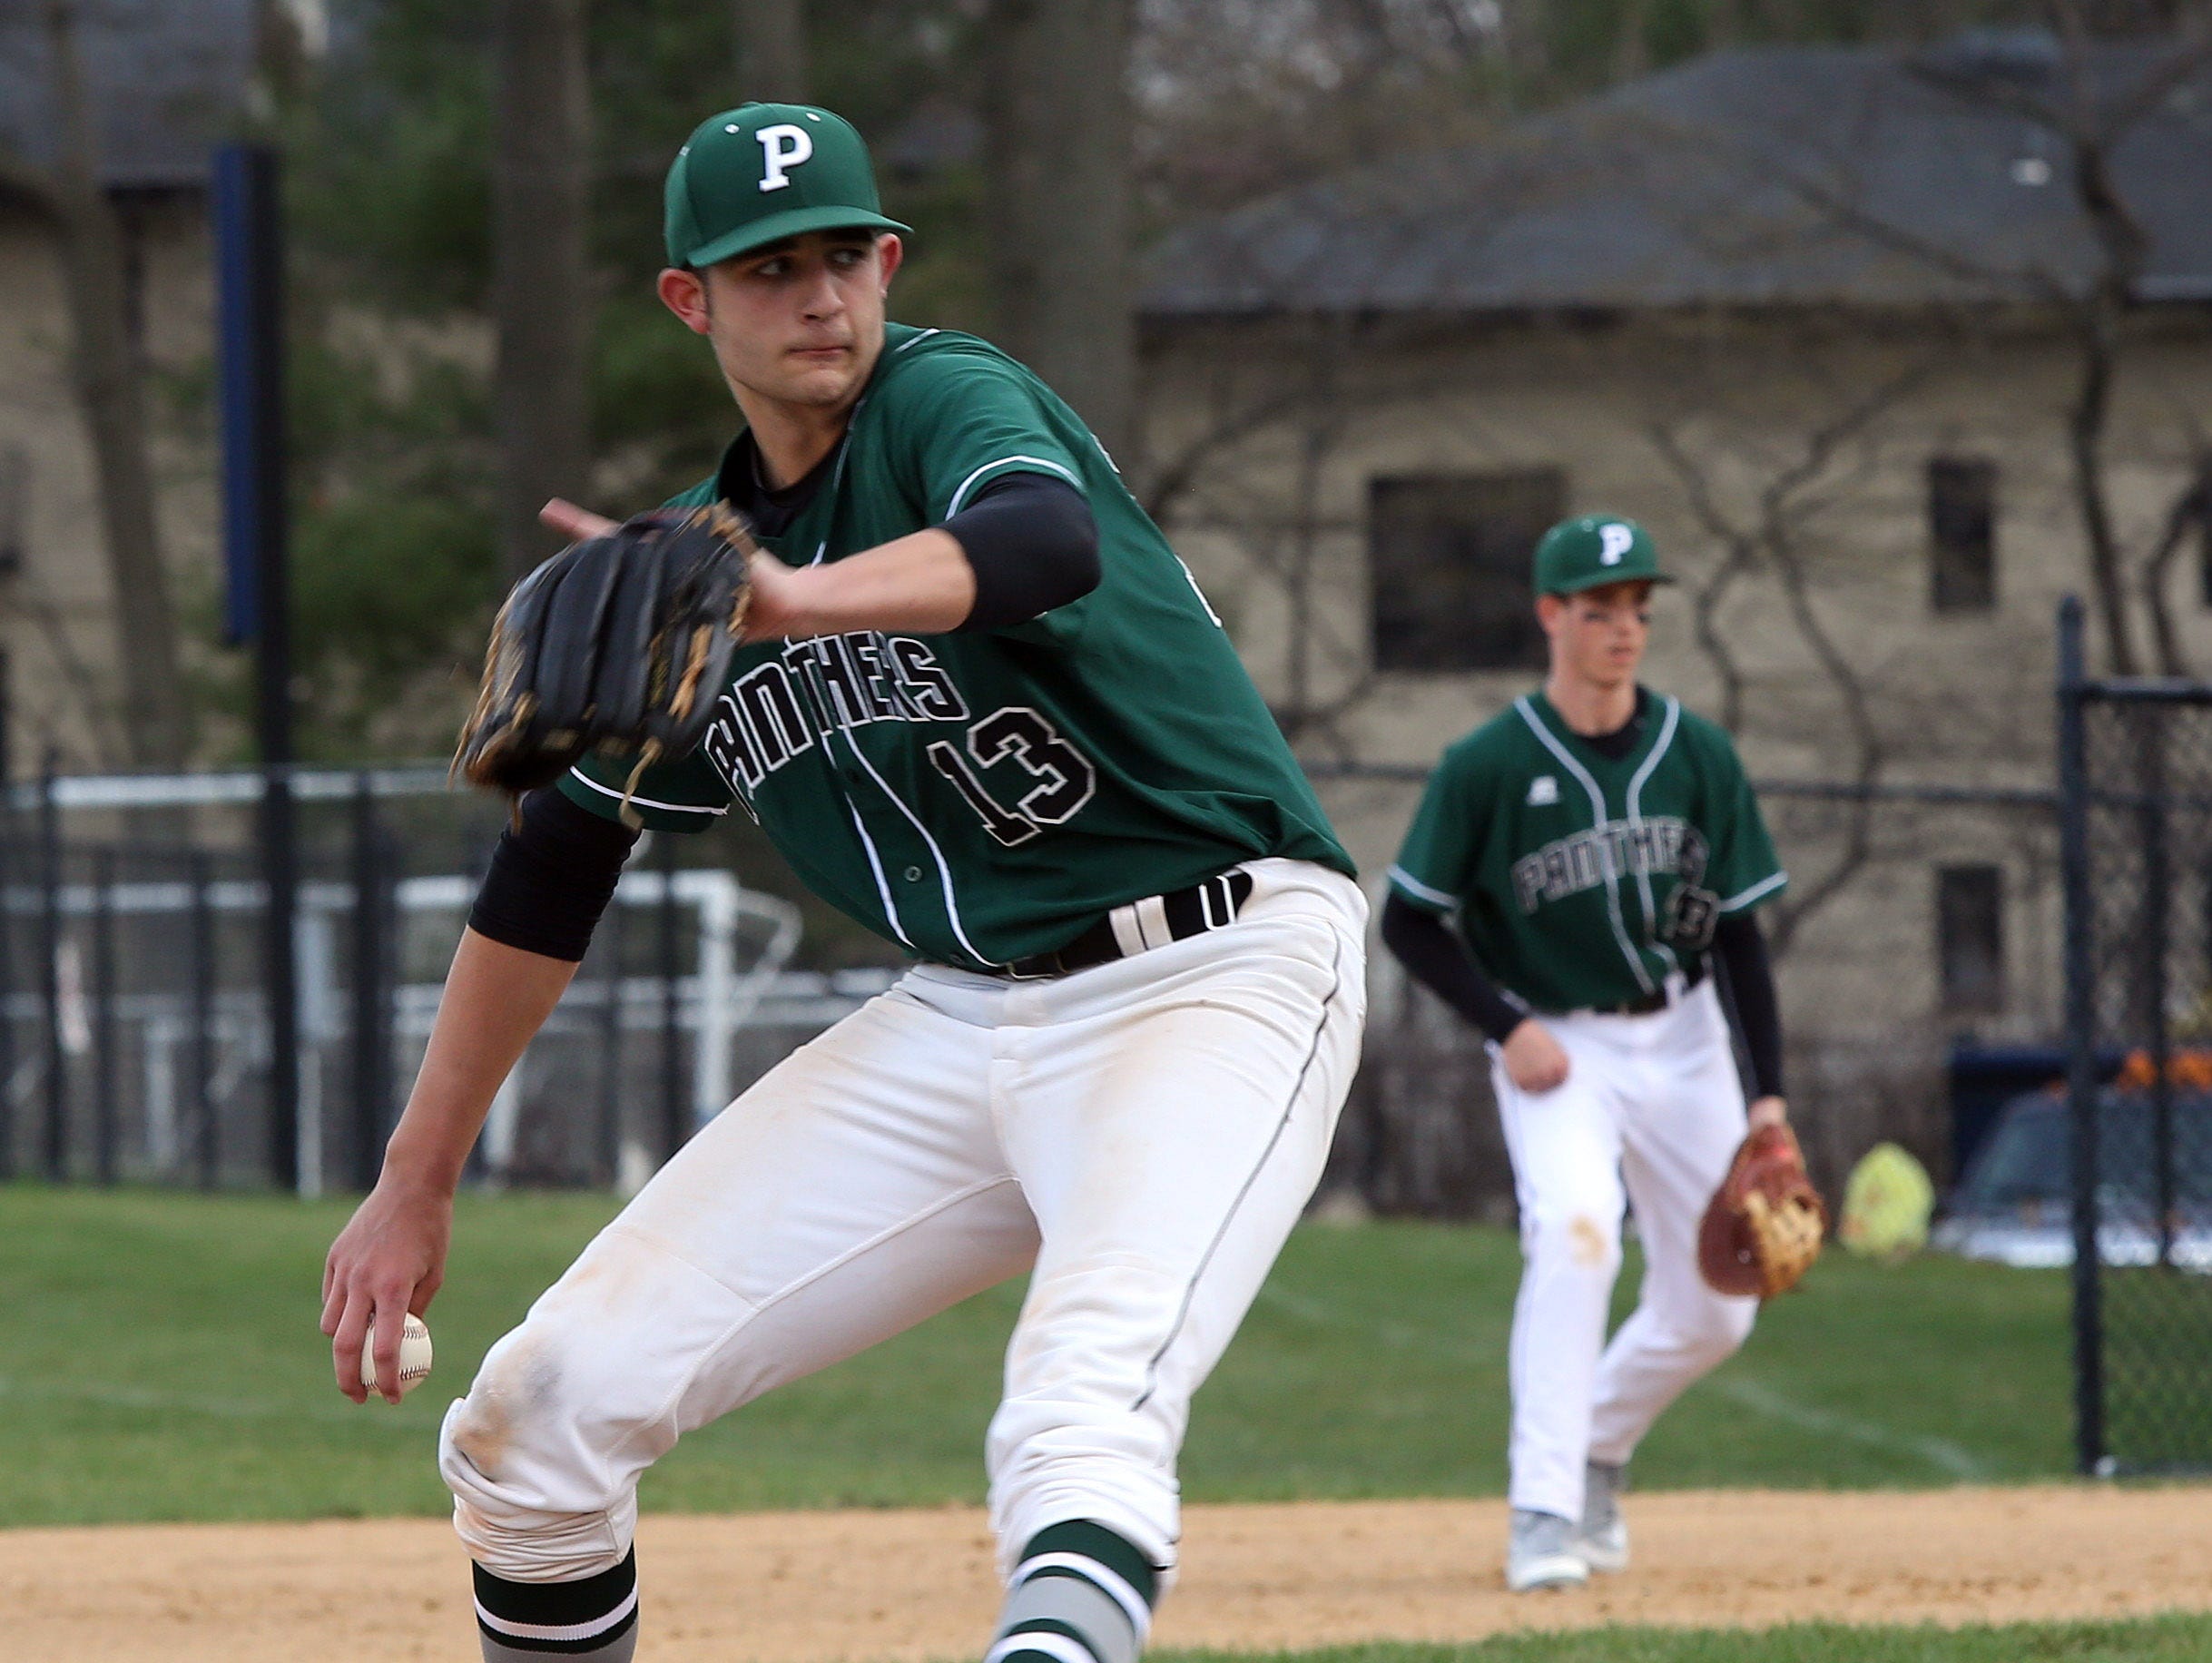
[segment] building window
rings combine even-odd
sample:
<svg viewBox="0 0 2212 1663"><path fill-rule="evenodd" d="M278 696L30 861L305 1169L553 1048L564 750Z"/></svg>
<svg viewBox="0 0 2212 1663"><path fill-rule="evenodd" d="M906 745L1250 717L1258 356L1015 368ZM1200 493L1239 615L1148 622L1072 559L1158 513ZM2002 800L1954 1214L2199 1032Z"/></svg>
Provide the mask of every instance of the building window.
<svg viewBox="0 0 2212 1663"><path fill-rule="evenodd" d="M1946 1009L1961 1012L1998 1012L2005 1006L2001 869L1995 865L1942 866L1937 871L1937 946L1942 1001Z"/></svg>
<svg viewBox="0 0 2212 1663"><path fill-rule="evenodd" d="M1928 515L1932 564L1932 599L1935 611L1990 610L1996 603L1995 530L1997 469L1993 461L1940 456L1928 463Z"/></svg>
<svg viewBox="0 0 2212 1663"><path fill-rule="evenodd" d="M24 564L29 507L31 467L28 448L20 445L0 446L0 578L19 573Z"/></svg>
<svg viewBox="0 0 2212 1663"><path fill-rule="evenodd" d="M1545 662L1544 637L1534 618L1529 565L1537 540L1565 514L1566 477L1557 467L1474 474L1378 477L1371 483L1369 510L1371 638L1375 666L1387 671L1456 671L1540 668Z"/></svg>

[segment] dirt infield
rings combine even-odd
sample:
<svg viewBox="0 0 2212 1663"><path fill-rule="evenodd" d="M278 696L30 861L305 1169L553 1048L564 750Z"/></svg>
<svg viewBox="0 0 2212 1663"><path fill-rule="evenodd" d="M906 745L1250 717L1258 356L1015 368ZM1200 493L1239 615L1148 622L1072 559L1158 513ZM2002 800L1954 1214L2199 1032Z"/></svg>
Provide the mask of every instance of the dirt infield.
<svg viewBox="0 0 2212 1663"><path fill-rule="evenodd" d="M1760 1626L1811 1617L1869 1622L2017 1620L2212 1609L2212 1490L2041 1487L1902 1493L1676 1492L1632 1498L1637 1566L1583 1592L1514 1599L1501 1591L1502 1504L1453 1501L1193 1508L1187 1524L1183 1582L1162 1612L1157 1644L1263 1649L1369 1638L1468 1639L1511 1629L1609 1623ZM0 1539L0 1598L11 1659L269 1663L359 1654L391 1659L463 1659L476 1656L458 1546L439 1520L389 1520L292 1525L126 1527L5 1532ZM995 1588L983 1519L974 1510L648 1516L639 1532L649 1657L670 1663L801 1663L974 1657L994 1609Z"/></svg>

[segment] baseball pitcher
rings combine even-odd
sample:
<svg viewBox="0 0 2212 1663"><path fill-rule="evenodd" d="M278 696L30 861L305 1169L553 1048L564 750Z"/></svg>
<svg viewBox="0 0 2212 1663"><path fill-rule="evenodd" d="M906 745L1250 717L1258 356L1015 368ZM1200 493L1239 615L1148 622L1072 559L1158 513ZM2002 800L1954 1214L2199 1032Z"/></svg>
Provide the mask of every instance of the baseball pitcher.
<svg viewBox="0 0 2212 1663"><path fill-rule="evenodd" d="M912 956L900 982L782 1062L690 1140L496 1348L444 1422L439 1457L473 1570L484 1657L627 1659L636 1643L635 1491L640 1473L686 1432L1026 1269L1031 1273L985 1456L1007 1595L989 1663L1134 1663L1176 1560L1178 1450L1192 1394L1222 1354L1319 1175L1359 1048L1365 908L1346 856L1193 579L1078 418L1030 373L978 338L884 320L905 228L883 215L861 138L828 110L750 103L702 123L668 171L662 300L707 344L746 424L711 477L672 506L727 505L758 533L741 635L694 751L592 756L520 802L458 946L424 1064L377 1186L329 1252L324 1318L340 1388L355 1399L364 1343L388 1381L399 1323L439 1285L454 1186L495 1090L568 982L636 833L691 832L733 812L755 820L812 890ZM595 551L550 602L532 651L556 651L564 617L625 617L626 572L695 533L660 517L631 545L608 522L561 503L547 517Z"/></svg>
<svg viewBox="0 0 2212 1663"><path fill-rule="evenodd" d="M1668 1403L1744 1342L1758 1302L1717 1292L1699 1274L1699 1222L1746 1133L1746 1107L1710 963L1725 963L1755 1078L1750 1122L1779 1125L1784 1117L1775 993L1754 909L1785 883L1743 769L1725 731L1637 683L1653 586L1667 581L1644 528L1624 519L1592 516L1555 526L1536 549L1535 587L1550 663L1544 684L1444 752L1391 872L1381 936L1408 969L1484 1031L1519 1201L1524 1265L1509 1347L1512 1401L1508 1583L1514 1590L1574 1585L1627 1564L1627 1540L1617 1501L1636 1444ZM1632 1204L1647 1264L1637 1310L1606 1343L1625 1203Z"/></svg>

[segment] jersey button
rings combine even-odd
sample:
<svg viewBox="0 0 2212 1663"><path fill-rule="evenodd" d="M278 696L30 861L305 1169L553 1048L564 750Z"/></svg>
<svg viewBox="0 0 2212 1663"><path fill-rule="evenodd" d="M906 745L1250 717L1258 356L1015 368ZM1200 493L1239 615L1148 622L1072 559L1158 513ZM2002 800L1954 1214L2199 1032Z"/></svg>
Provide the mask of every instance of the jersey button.
<svg viewBox="0 0 2212 1663"><path fill-rule="evenodd" d="M923 876L922 869L917 865L910 865L905 869L903 875L905 881L910 883L920 881Z"/></svg>

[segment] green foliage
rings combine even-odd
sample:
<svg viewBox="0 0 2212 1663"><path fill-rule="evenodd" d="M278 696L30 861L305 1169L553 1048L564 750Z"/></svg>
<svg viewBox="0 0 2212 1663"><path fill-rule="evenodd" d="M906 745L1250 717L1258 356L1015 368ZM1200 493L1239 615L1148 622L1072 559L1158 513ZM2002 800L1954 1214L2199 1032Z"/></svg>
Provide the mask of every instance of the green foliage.
<svg viewBox="0 0 2212 1663"><path fill-rule="evenodd" d="M398 1409L354 1409L332 1391L327 1346L315 1329L320 1261L348 1202L0 1187L0 1527L143 1519L231 1519L438 1512L447 1501L432 1465L436 1422L485 1352L614 1210L599 1196L464 1196L447 1284L430 1314L439 1355L433 1383ZM1767 1313L1746 1351L1676 1404L1638 1457L1637 1485L1929 1486L1968 1476L1995 1481L2061 1478L2069 1470L2064 1277L1931 1258L1886 1269L1836 1257ZM1301 1229L1293 1237L1229 1354L1196 1402L1184 1465L1193 1501L1496 1494L1503 1485L1504 1349L1519 1255L1507 1232L1396 1224ZM644 1504L664 1510L979 1501L980 1451L1020 1290L1009 1284L693 1435L645 1479Z"/></svg>
<svg viewBox="0 0 2212 1663"><path fill-rule="evenodd" d="M355 0L345 33L359 43L322 70L301 108L286 112L287 161L293 175L288 203L297 246L343 300L421 317L481 306L490 286L491 115L488 11L482 0Z"/></svg>
<svg viewBox="0 0 2212 1663"><path fill-rule="evenodd" d="M339 48L276 123L286 151L292 299L290 374L297 645L304 757L339 761L442 751L461 712L491 611L505 585L492 527L496 454L489 398L493 120L489 9L483 0L354 0L334 7ZM738 420L704 347L667 316L653 291L660 265L661 179L667 161L698 119L740 101L729 9L671 0L590 8L594 161L592 241L600 299L593 322L591 410L609 482L577 481L575 492L617 514L636 511L691 484L710 469ZM975 22L956 0L821 0L811 8L818 93L880 138L894 133L921 102L970 86L965 46ZM957 165L885 180L892 211L918 227L900 300L939 323L973 327L981 309L975 170ZM246 665L211 654L200 697L243 733L251 694ZM215 634L220 610L211 593L191 609L204 635Z"/></svg>

